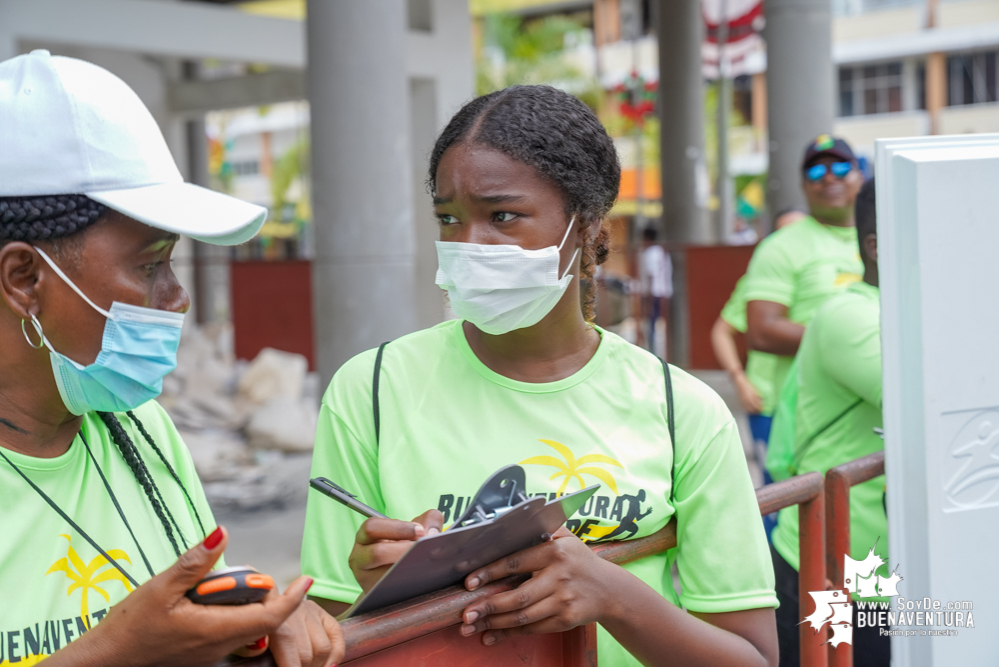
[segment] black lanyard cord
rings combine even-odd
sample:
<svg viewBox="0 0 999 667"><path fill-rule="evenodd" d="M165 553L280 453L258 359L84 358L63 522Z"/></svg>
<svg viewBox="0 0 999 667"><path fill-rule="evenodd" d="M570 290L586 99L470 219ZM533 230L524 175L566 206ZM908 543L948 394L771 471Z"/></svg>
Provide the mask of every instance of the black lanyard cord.
<svg viewBox="0 0 999 667"><path fill-rule="evenodd" d="M137 548L148 572L151 578L156 575L148 559L134 533L114 493L101 468L97 462L81 430L79 435L112 501L118 513Z"/></svg>
<svg viewBox="0 0 999 667"><path fill-rule="evenodd" d="M186 487L173 467L164 455L162 451L157 445L142 423L132 410L126 413L143 437L147 443L154 451L182 491L192 512L193 512L199 528L201 532L202 539L208 537L206 532L197 507L191 497ZM184 540L182 533L180 538ZM178 526L178 534L180 530Z"/></svg>
<svg viewBox="0 0 999 667"><path fill-rule="evenodd" d="M63 519L114 567L137 589L139 585L135 579L130 575L112 558L85 532L40 488L8 457L0 449L0 455Z"/></svg>

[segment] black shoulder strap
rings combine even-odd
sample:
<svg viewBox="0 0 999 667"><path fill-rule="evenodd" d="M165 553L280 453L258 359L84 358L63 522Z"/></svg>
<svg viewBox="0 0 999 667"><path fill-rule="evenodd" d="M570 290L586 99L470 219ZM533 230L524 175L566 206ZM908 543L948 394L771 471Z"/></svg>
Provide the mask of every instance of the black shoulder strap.
<svg viewBox="0 0 999 667"><path fill-rule="evenodd" d="M811 444L821 435L864 401L863 397L858 399L847 407L832 420L812 435L801 447L795 454L793 462L793 468L796 475L798 466L803 458L805 453Z"/></svg>
<svg viewBox="0 0 999 667"><path fill-rule="evenodd" d="M380 435L379 387L380 374L384 349L388 345L388 341L379 346L376 356L373 375L372 389L373 416L376 441L376 447L379 443Z"/></svg>
<svg viewBox="0 0 999 667"><path fill-rule="evenodd" d="M673 401L673 394L669 364L665 360L659 359L662 363L664 370L667 406L667 422L672 450L672 459L670 501L672 505L675 484L676 455L675 426L675 417Z"/></svg>

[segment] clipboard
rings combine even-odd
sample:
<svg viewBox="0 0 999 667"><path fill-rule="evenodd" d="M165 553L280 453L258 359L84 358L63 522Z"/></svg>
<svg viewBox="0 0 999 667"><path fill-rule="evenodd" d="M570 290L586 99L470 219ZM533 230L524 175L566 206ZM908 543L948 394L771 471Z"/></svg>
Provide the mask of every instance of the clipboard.
<svg viewBox="0 0 999 667"><path fill-rule="evenodd" d="M464 513L444 532L417 540L413 545L366 594L362 595L346 613L347 618L364 614L459 583L472 571L517 552L543 543L601 487L597 484L548 502L542 497L529 498L525 491L525 472L519 465L509 465L498 470L482 485Z"/></svg>

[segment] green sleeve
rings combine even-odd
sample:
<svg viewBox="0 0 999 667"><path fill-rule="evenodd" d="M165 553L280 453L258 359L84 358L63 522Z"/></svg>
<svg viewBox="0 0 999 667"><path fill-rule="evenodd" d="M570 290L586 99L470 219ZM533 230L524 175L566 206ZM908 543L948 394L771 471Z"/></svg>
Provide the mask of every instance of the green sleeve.
<svg viewBox="0 0 999 667"><path fill-rule="evenodd" d="M818 329L820 333L819 346L824 370L834 380L867 402L880 408L882 404L882 376L879 310L857 297L846 300L838 300L836 307L828 308L823 314L822 321Z"/></svg>
<svg viewBox="0 0 999 667"><path fill-rule="evenodd" d="M378 472L378 455L374 432L371 388L374 354L369 352L354 358L338 371L324 397L317 427L311 477L326 477L355 495L363 502L380 511L384 510ZM357 532L365 518L315 490L309 490L302 550L302 573L315 579L310 595L352 604L361 591L350 569L348 560Z"/></svg>
<svg viewBox="0 0 999 667"><path fill-rule="evenodd" d="M678 406L676 484L674 503L677 519L677 562L681 584L680 602L688 610L707 613L718 613L777 606L773 569L761 516L735 421L720 398L705 388L702 396L690 396L688 400L698 399L707 404L700 414L684 411ZM677 388L682 390L686 382L678 383Z"/></svg>
<svg viewBox="0 0 999 667"><path fill-rule="evenodd" d="M734 329L741 333L745 333L747 326L747 320L746 309L747 303L745 298L746 276L744 275L738 281L729 299L723 307L721 312L720 317Z"/></svg>
<svg viewBox="0 0 999 667"><path fill-rule="evenodd" d="M779 232L759 245L753 255L746 273L746 301L764 300L774 302L790 307L794 300L796 271L792 256Z"/></svg>

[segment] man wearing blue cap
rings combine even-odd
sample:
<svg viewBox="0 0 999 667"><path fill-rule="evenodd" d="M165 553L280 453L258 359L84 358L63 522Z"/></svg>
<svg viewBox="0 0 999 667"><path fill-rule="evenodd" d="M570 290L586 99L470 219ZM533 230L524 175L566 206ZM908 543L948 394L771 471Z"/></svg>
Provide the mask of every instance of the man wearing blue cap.
<svg viewBox="0 0 999 667"><path fill-rule="evenodd" d="M821 134L807 147L802 164L802 186L808 202L810 215L799 223L774 232L761 243L754 254L746 274L747 326L747 342L752 349L777 355L772 386L779 392L809 320L823 302L852 283L860 280L864 269L859 253L854 216L854 203L864 179L853 151L844 140Z"/></svg>

